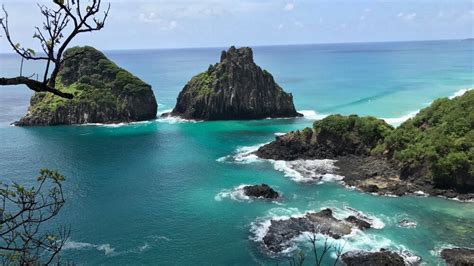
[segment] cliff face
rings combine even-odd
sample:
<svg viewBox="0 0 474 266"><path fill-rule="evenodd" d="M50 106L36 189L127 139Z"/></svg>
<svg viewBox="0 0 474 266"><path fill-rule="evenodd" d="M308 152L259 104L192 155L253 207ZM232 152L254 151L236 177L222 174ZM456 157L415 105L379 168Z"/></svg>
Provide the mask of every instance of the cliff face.
<svg viewBox="0 0 474 266"><path fill-rule="evenodd" d="M171 114L189 119L213 120L253 119L302 116L295 109L291 94L286 93L274 80L271 74L257 66L254 62L251 48L239 48L232 47L226 52L222 52L220 63L210 66L208 70L192 78L179 94L176 105Z"/></svg>
<svg viewBox="0 0 474 266"><path fill-rule="evenodd" d="M106 58L104 54L91 47L86 47L69 48L65 53L65 58L69 58L63 64L57 80L56 88L62 91L73 93L75 97L70 100L59 97L49 93L36 93L32 96L27 115L14 124L21 126L81 124L88 123L114 123L140 121L156 118L157 106L154 94L150 86Z"/></svg>

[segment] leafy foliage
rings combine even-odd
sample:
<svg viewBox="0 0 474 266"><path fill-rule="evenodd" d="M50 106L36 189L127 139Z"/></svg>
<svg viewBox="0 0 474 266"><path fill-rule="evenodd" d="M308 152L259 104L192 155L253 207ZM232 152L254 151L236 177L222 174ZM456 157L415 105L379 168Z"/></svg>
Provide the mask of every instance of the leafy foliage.
<svg viewBox="0 0 474 266"><path fill-rule="evenodd" d="M432 178L436 186L443 188L454 188L460 191L469 191L474 189L474 91L468 91L464 95L452 99L444 98L436 100L428 107L422 110L413 118L404 123L385 139L384 148L392 158L403 163L410 173L419 168L427 169L426 173Z"/></svg>
<svg viewBox="0 0 474 266"><path fill-rule="evenodd" d="M315 122L313 126L316 134L323 135L332 136L332 138L339 140L344 143L359 143L371 150L377 145L381 143L385 137L389 135L393 131L393 127L382 120L372 117L360 117L356 115L345 116L339 115L332 115Z"/></svg>
<svg viewBox="0 0 474 266"><path fill-rule="evenodd" d="M213 93L213 88L212 90L211 85L215 77L211 76L208 72L203 72L193 77L189 83L188 86L195 88L197 95L201 96L205 96Z"/></svg>
<svg viewBox="0 0 474 266"><path fill-rule="evenodd" d="M73 94L74 98L70 100L66 100L61 97L46 93L36 93L32 100L30 112L49 113L52 115L59 108L69 105L77 105L100 106L120 111L124 108L124 98L131 96L138 96L142 95L147 96L151 91L150 86L128 72L107 59L105 55L99 51L89 46L83 47L76 47L68 49L65 53L66 60L62 66L58 76L56 88L61 91Z"/></svg>
<svg viewBox="0 0 474 266"><path fill-rule="evenodd" d="M451 188L461 192L469 192L474 190L474 91L470 90L462 96L452 99L444 98L436 100L428 107L422 110L413 118L394 129L383 121L372 117L367 117L332 115L322 120L315 122L313 127L318 138L326 138L332 142L332 148L338 147L335 143L354 153L348 146L356 144L370 149L370 155L385 156L402 166L402 178L410 177L415 178L425 178L432 179L434 185L440 188Z"/></svg>
<svg viewBox="0 0 474 266"><path fill-rule="evenodd" d="M56 260L59 265L59 253L64 245L70 233L69 229L63 227L59 228L57 232L46 232L43 228L44 224L56 216L63 206L65 202L61 183L65 178L57 172L48 170L41 170L37 179L38 187L27 188L17 183L9 184L0 184L0 264L5 265L38 265L43 264L47 265Z"/></svg>

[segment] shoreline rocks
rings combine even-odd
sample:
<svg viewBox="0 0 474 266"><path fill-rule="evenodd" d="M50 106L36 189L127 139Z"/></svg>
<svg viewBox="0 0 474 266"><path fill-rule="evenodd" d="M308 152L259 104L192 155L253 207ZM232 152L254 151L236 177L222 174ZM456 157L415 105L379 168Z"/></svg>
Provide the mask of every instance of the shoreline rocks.
<svg viewBox="0 0 474 266"><path fill-rule="evenodd" d="M395 252L382 249L378 252L356 251L350 251L342 254L341 259L344 264L348 266L378 266L382 265L399 266L405 266L406 264L402 256Z"/></svg>
<svg viewBox="0 0 474 266"><path fill-rule="evenodd" d="M280 197L279 193L272 188L266 184L262 184L260 185L256 185L246 186L243 188L245 195L255 198L272 199L276 199Z"/></svg>
<svg viewBox="0 0 474 266"><path fill-rule="evenodd" d="M309 212L300 217L293 217L281 220L271 220L268 230L262 240L265 247L268 251L275 253L281 252L291 246L291 241L306 232L320 233L332 238L337 239L350 234L355 229L360 229L362 230L372 228L370 224L366 224L356 217L347 218L343 220L340 220L334 217L331 209L324 209L319 212Z"/></svg>
<svg viewBox="0 0 474 266"><path fill-rule="evenodd" d="M19 126L41 126L64 125L94 123L102 123L106 124L143 121L156 118L157 110L157 104L154 93L150 86L109 60L103 53L89 46L69 48L65 53L66 60L61 67L56 83L56 89L74 94L74 98L69 100L46 92L36 93L32 96L27 114L13 125Z"/></svg>
<svg viewBox="0 0 474 266"><path fill-rule="evenodd" d="M369 193L375 193L381 195L394 195L399 196L411 194L416 195L429 195L466 200L474 199L474 191L464 190L457 190L453 187L441 187L436 183L427 167L422 165L419 169L414 169L413 166L407 167L406 163L397 159L391 154L393 151L386 150L386 142L390 143L399 138L395 129L381 120L371 117L332 115L315 122L313 128L306 128L302 130L293 131L281 136L277 136L274 141L259 148L255 153L259 157L265 159L290 161L305 160L317 160L326 159L337 160L334 164L336 168L329 173L343 176L343 183L348 186L356 188ZM469 182L469 175L463 177ZM473 98L474 94L470 94L466 96Z"/></svg>
<svg viewBox="0 0 474 266"><path fill-rule="evenodd" d="M446 261L447 265L452 266L470 266L474 265L474 249L464 248L451 248L449 249L443 249L440 254L442 258Z"/></svg>
<svg viewBox="0 0 474 266"><path fill-rule="evenodd" d="M242 120L270 118L302 117L295 109L291 93L286 93L274 80L271 74L254 63L252 50L248 47L238 48L232 47L227 51L223 51L219 63L209 66L208 70L193 77L179 94L176 105L172 112L162 116L178 116L182 118L196 120Z"/></svg>

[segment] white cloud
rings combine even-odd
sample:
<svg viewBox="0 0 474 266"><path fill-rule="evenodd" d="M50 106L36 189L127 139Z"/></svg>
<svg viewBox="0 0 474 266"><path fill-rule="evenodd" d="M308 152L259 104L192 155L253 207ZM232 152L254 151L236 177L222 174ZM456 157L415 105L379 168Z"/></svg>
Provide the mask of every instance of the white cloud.
<svg viewBox="0 0 474 266"><path fill-rule="evenodd" d="M304 26L301 22L297 21L294 21L294 24L296 27L303 28Z"/></svg>
<svg viewBox="0 0 474 266"><path fill-rule="evenodd" d="M160 20L160 19L156 14L155 12L150 12L146 13L140 13L139 16L139 20L143 22L159 22Z"/></svg>
<svg viewBox="0 0 474 266"><path fill-rule="evenodd" d="M361 15L359 19L361 20L365 20L366 18L365 14L364 16L363 14L362 17Z"/></svg>
<svg viewBox="0 0 474 266"><path fill-rule="evenodd" d="M178 25L178 22L175 20L168 20L164 19L159 16L154 12L151 12L147 13L140 13L138 17L139 21L146 23L156 23L161 30L171 30L175 29Z"/></svg>
<svg viewBox="0 0 474 266"><path fill-rule="evenodd" d="M171 30L175 29L178 25L177 21L173 20L170 21L161 27L162 30Z"/></svg>
<svg viewBox="0 0 474 266"><path fill-rule="evenodd" d="M367 8L363 10L365 11L363 12L368 13L372 11L372 9L368 8Z"/></svg>
<svg viewBox="0 0 474 266"><path fill-rule="evenodd" d="M281 30L285 27L284 26L283 24L279 24L277 28L279 29L277 30Z"/></svg>
<svg viewBox="0 0 474 266"><path fill-rule="evenodd" d="M407 21L411 21L416 19L417 13L413 12L414 13L407 13L401 12L397 14L397 17L403 20Z"/></svg>
<svg viewBox="0 0 474 266"><path fill-rule="evenodd" d="M284 10L288 11L292 11L295 7L293 3L287 3L284 8Z"/></svg>

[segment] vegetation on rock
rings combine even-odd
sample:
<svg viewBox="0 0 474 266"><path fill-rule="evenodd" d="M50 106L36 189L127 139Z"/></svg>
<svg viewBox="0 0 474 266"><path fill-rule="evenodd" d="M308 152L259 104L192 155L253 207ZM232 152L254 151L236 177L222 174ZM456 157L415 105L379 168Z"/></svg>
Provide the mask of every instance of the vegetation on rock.
<svg viewBox="0 0 474 266"><path fill-rule="evenodd" d="M36 94L32 97L29 112L18 124L23 125L47 125L93 123L107 123L137 121L155 118L157 110L156 100L150 86L128 72L122 69L105 57L103 53L91 47L86 46L68 49L64 55L69 59L64 62L58 75L56 88L61 91L70 93L75 96L69 100L52 94L41 92Z"/></svg>
<svg viewBox="0 0 474 266"><path fill-rule="evenodd" d="M296 112L292 99L292 95L285 93L281 87L276 83L270 73L262 69L254 63L252 50L246 47L238 49L232 47L227 51L223 51L220 63L209 66L208 70L193 77L185 86L178 97L176 105L171 114L189 119L210 120L257 119L272 117L291 117L302 116Z"/></svg>
<svg viewBox="0 0 474 266"><path fill-rule="evenodd" d="M322 120L316 121L313 126L314 132L316 133L317 139L326 139L335 143L342 143L346 145L345 150L355 147L351 151L351 153L362 154L360 153L367 154L375 147L383 142L384 138L390 134L393 130L393 127L389 125L384 121L373 117L360 117L356 115L345 116L339 115L331 115Z"/></svg>
<svg viewBox="0 0 474 266"><path fill-rule="evenodd" d="M428 107L422 110L413 118L404 123L390 134L385 140L382 147L377 149L386 151L391 158L402 163L404 167L402 173L402 177L406 175L421 174L432 179L435 185L440 188L454 188L460 191L472 191L474 187L474 91L470 90L461 96L452 99L444 98L436 100Z"/></svg>
<svg viewBox="0 0 474 266"><path fill-rule="evenodd" d="M262 147L258 150L257 155L264 158L285 160L338 158L349 155L364 156L370 159L365 166L359 165L366 168L373 164L384 165L383 171L376 172L359 169L359 172L374 172L369 175L378 176L388 174L387 178L399 178L408 182L420 184L426 184L437 189L451 189L461 193L470 193L474 191L474 91L468 91L463 95L452 99L444 98L436 100L428 107L423 109L413 118L408 120L395 129L382 120L371 117L332 115L314 123L313 128L307 128L301 131L292 132L278 138L273 142ZM353 156L354 164L360 164ZM405 185L401 191L408 189ZM401 186L394 186L397 190Z"/></svg>

